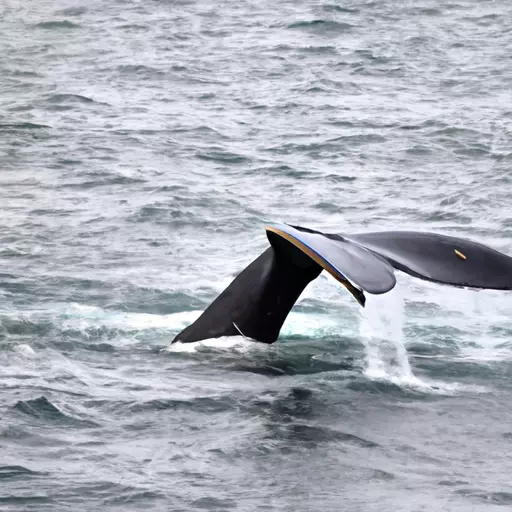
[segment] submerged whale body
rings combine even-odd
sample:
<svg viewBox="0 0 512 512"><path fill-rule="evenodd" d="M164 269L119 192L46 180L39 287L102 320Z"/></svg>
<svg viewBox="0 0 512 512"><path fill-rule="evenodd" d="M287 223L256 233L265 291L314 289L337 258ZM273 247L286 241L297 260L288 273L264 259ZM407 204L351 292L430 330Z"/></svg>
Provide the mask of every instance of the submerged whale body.
<svg viewBox="0 0 512 512"><path fill-rule="evenodd" d="M415 232L383 232L348 235L328 234L306 228L281 224L272 224L265 227L270 247L244 269L212 303L195 322L178 334L172 342L190 342L238 334L265 343L272 343L277 340L281 328L289 312L306 286L325 269L350 292L362 307L365 303L365 293L380 294L390 291L396 285L395 268L420 279L461 287L504 290L512 290L512 258L477 242L439 234Z"/></svg>

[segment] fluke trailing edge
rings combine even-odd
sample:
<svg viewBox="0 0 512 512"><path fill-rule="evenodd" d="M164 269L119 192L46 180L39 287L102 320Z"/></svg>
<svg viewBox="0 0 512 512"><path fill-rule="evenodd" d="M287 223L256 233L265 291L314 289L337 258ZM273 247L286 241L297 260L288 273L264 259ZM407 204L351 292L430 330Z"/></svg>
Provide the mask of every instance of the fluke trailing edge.
<svg viewBox="0 0 512 512"><path fill-rule="evenodd" d="M430 233L410 232L384 232L349 235L327 234L301 227L282 224L271 224L265 228L271 246L243 270L203 313L196 321L177 335L173 342L192 342L210 338L242 334L249 338L271 344L278 338L280 330L289 312L305 287L325 269L346 288L363 307L365 303L365 293L382 294L392 289L396 283L394 268L424 280L461 287L512 290L512 258L495 250L470 240Z"/></svg>

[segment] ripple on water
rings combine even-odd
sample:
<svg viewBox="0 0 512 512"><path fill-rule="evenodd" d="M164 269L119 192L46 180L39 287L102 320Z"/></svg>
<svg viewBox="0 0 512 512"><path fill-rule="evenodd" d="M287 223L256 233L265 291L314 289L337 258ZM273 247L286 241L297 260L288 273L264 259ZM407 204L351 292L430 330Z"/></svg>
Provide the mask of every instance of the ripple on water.
<svg viewBox="0 0 512 512"><path fill-rule="evenodd" d="M464 488L466 489L460 489L455 491L455 493L476 502L499 505L508 506L512 506L512 492L506 491L492 491L480 489Z"/></svg>
<svg viewBox="0 0 512 512"><path fill-rule="evenodd" d="M237 504L234 500L228 499L220 499L213 497L208 496L196 500L191 503L192 507L200 509L213 510L223 510L234 509L238 508Z"/></svg>
<svg viewBox="0 0 512 512"><path fill-rule="evenodd" d="M45 475L45 473L34 471L19 465L10 466L0 466L0 480L12 479L16 479L20 478L24 480L40 476Z"/></svg>
<svg viewBox="0 0 512 512"><path fill-rule="evenodd" d="M354 28L352 24L343 22L339 22L331 20L317 19L307 21L299 21L292 23L287 26L288 29L292 29L309 30L314 31L320 34L330 34L343 33L350 30Z"/></svg>

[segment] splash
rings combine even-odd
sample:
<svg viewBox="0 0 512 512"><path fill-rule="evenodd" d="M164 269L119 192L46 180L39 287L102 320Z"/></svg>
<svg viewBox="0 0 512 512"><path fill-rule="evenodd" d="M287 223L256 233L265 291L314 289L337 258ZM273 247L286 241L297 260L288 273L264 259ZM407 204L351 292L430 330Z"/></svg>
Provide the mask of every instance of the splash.
<svg viewBox="0 0 512 512"><path fill-rule="evenodd" d="M393 382L414 383L418 380L414 375L411 368L404 342L403 331L405 314L404 309L404 302L399 286L384 296L372 296L368 298L366 308L361 310L360 335L365 346L367 367L365 373L369 378L376 379L392 380Z"/></svg>
<svg viewBox="0 0 512 512"><path fill-rule="evenodd" d="M484 393L489 391L482 386L462 384L454 382L449 383L427 379L421 379L414 375L409 360L405 344L404 334L405 316L405 303L403 295L403 287L398 286L385 296L372 296L368 298L366 308L361 311L360 322L360 336L365 346L366 354L366 368L363 374L369 379L389 382L403 388L407 388L417 392L444 395L453 395L462 392Z"/></svg>

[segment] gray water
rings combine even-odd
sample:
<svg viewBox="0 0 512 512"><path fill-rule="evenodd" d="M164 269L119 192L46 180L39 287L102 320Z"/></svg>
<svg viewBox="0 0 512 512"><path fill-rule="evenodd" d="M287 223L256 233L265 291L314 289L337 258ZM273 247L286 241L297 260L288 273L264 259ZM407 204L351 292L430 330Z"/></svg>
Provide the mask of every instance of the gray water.
<svg viewBox="0 0 512 512"><path fill-rule="evenodd" d="M266 245L264 222L280 221L338 233L388 229L427 230L473 238L512 255L511 135L512 105L512 7L507 0L404 1L319 0L271 1L38 1L3 0L0 4L0 505L1 511L136 511L503 511L512 508L512 294L505 292L459 290L401 277L393 293L369 299L365 311L334 281L322 276L306 290L285 324L279 341L269 348L237 337L169 348L170 342Z"/></svg>

